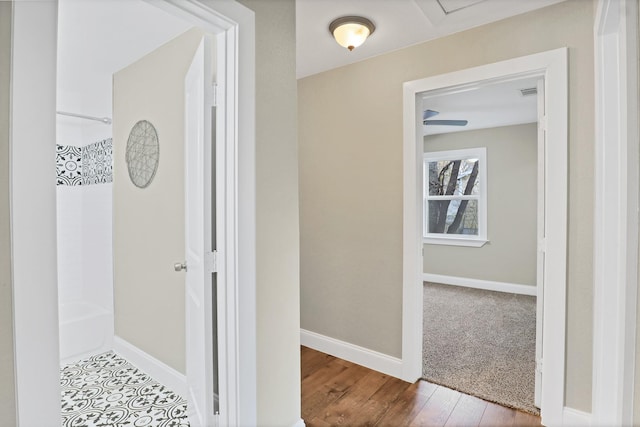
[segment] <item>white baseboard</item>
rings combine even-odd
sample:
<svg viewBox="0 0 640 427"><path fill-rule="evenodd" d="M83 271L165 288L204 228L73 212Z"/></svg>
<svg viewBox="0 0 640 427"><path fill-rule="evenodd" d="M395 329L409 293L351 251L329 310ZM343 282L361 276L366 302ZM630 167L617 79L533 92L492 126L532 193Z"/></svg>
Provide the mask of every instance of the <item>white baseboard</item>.
<svg viewBox="0 0 640 427"><path fill-rule="evenodd" d="M185 376L171 367L158 360L122 338L115 336L113 348L115 352L123 357L152 378L173 391L183 397L187 397L187 385Z"/></svg>
<svg viewBox="0 0 640 427"><path fill-rule="evenodd" d="M306 425L303 419L299 419L292 427L306 427Z"/></svg>
<svg viewBox="0 0 640 427"><path fill-rule="evenodd" d="M63 367L70 364L74 364L80 361L96 355L98 355L112 350L113 348L112 340L108 340L108 342L100 347L91 351L78 354L68 357L60 359L60 366Z"/></svg>
<svg viewBox="0 0 640 427"><path fill-rule="evenodd" d="M308 347L380 372L401 379L402 369L402 360L382 353L313 332L301 329L300 334L300 338L301 344Z"/></svg>
<svg viewBox="0 0 640 427"><path fill-rule="evenodd" d="M565 427L587 427L591 425L591 414L567 407L564 407L563 412L563 421L562 425Z"/></svg>
<svg viewBox="0 0 640 427"><path fill-rule="evenodd" d="M424 273L423 276L423 281L435 283L466 287L494 291L518 294L536 296L537 292L536 286L525 285L500 282L475 279L443 275Z"/></svg>

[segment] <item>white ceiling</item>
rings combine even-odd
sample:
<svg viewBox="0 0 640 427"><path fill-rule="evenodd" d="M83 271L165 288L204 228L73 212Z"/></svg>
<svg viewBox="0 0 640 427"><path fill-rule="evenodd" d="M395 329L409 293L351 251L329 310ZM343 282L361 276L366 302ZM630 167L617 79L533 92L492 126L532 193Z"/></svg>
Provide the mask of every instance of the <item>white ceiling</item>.
<svg viewBox="0 0 640 427"><path fill-rule="evenodd" d="M352 63L387 52L556 3L563 0L296 0L297 77L303 77ZM114 72L188 29L188 24L141 0L60 0L59 57L64 68L64 77L89 71ZM375 22L376 30L365 44L350 52L336 44L328 30L328 25L333 19L346 15L362 15ZM73 78L59 84L73 83Z"/></svg>
<svg viewBox="0 0 640 427"><path fill-rule="evenodd" d="M190 28L192 25L167 13L161 9L139 0L59 0L59 29L58 33L59 57L64 66L75 66L85 71L116 72Z"/></svg>
<svg viewBox="0 0 640 427"><path fill-rule="evenodd" d="M297 77L301 78L425 41L443 36L557 3L563 0L296 0ZM373 21L377 29L363 45L350 52L336 43L329 32L328 27L331 21L344 15L360 15Z"/></svg>
<svg viewBox="0 0 640 427"><path fill-rule="evenodd" d="M432 96L425 95L423 99L423 108L441 112L430 119L451 120L468 120L468 124L464 126L444 126L434 125L424 126L425 135L455 132L537 122L537 95L522 96L520 89L536 88L538 78L527 78L493 84L454 93Z"/></svg>
<svg viewBox="0 0 640 427"><path fill-rule="evenodd" d="M299 76L305 76L351 63L426 40L558 2L559 0L297 0L297 71ZM59 89L59 108L92 115L108 115L110 111L110 75L188 29L190 25L141 0L60 0L58 85ZM477 129L476 123L482 118L485 127L501 125L508 118L512 124L535 121L535 112L517 99L496 103L502 96L497 92L486 94L484 89L471 93L442 96L430 99L427 108L441 112L436 119L468 119L469 125L462 128L428 126L429 133ZM351 52L339 46L329 34L328 25L334 18L350 14L360 14L373 20L378 28L365 44ZM99 105L87 104L87 98L100 100ZM82 103L74 102L80 97L69 95L80 91ZM95 83L104 81L105 88L98 90ZM494 100L490 109L485 100ZM484 103L481 108L473 107Z"/></svg>
<svg viewBox="0 0 640 427"><path fill-rule="evenodd" d="M58 33L58 65L57 76L58 98L58 109L91 115L110 115L111 107L111 75L118 71L190 28L189 24L142 0L59 0Z"/></svg>

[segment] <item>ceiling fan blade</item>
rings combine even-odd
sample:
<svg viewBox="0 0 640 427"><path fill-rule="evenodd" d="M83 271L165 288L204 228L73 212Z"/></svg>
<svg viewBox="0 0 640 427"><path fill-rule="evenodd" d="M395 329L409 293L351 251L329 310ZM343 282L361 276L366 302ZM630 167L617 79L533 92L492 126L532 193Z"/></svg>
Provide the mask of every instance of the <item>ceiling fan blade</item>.
<svg viewBox="0 0 640 427"><path fill-rule="evenodd" d="M465 126L469 123L468 122L467 120L424 120L423 123L425 125L434 125L455 126Z"/></svg>
<svg viewBox="0 0 640 427"><path fill-rule="evenodd" d="M439 113L440 112L428 109L423 112L423 120L425 120L435 116L439 114Z"/></svg>

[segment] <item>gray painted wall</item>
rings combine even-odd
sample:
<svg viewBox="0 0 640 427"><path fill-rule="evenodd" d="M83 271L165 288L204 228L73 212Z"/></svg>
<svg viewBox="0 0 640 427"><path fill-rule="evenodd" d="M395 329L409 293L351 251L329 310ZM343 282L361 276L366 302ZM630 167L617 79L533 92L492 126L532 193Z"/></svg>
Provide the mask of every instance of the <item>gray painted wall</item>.
<svg viewBox="0 0 640 427"><path fill-rule="evenodd" d="M299 248L297 164L297 90L295 74L295 2L291 0L264 1L244 0L239 2L255 12L256 28L256 127L257 281L257 413L259 425L270 426L292 425L300 419L299 318ZM168 349L169 344L165 343L162 350L158 348L149 354L165 354L163 361L181 370L184 362L177 359L178 355ZM124 320L118 312L123 303L116 283L116 333L121 336L124 326L118 319ZM151 349L152 343L145 343L144 328L137 326L136 339L130 333L127 338L143 345L142 349ZM179 344L181 338L174 332L167 336L184 352L184 344ZM182 307L185 303L183 295L173 294L173 305ZM184 327L184 318L171 314L170 318ZM114 170L114 194L121 177ZM166 287L183 290L182 285L173 284ZM133 304L126 302L130 307L126 312L133 316ZM117 142L114 119L114 147ZM173 56L172 62L176 62L178 56Z"/></svg>
<svg viewBox="0 0 640 427"><path fill-rule="evenodd" d="M113 133L114 177L113 181L114 247L114 294L115 334L180 372L185 374L185 298L184 275L173 272L173 264L184 259L184 78L202 37L200 30L190 30L120 71L114 74ZM134 186L129 177L125 157L128 135L135 123L143 119L148 120L156 127L160 148L159 164L153 181L145 190Z"/></svg>
<svg viewBox="0 0 640 427"><path fill-rule="evenodd" d="M634 399L634 414L633 419L635 425L640 425L640 292L638 292L637 301L637 308L636 339L636 353ZM640 7L638 13L638 19L640 23ZM640 31L638 34L639 45L640 43ZM638 261L640 264L640 257ZM640 288L640 281L638 285Z"/></svg>
<svg viewBox="0 0 640 427"><path fill-rule="evenodd" d="M0 2L0 418L3 424L10 426L16 424L16 410L14 368L14 347L12 297L11 250L9 184L9 161L10 85L12 26L12 2Z"/></svg>
<svg viewBox="0 0 640 427"><path fill-rule="evenodd" d="M300 419L300 349L299 344L300 310L298 178L297 129L297 86L295 74L295 0L241 0L240 3L255 11L256 27L256 166L257 262L257 347L258 426L291 426Z"/></svg>
<svg viewBox="0 0 640 427"><path fill-rule="evenodd" d="M424 244L423 272L427 273L534 286L536 282L537 170L537 124L529 124L442 134L425 137L424 150L428 152L481 147L487 147L487 165L488 243L481 248Z"/></svg>
<svg viewBox="0 0 640 427"><path fill-rule="evenodd" d="M293 425L300 417L299 330L299 244L298 209L296 115L295 42L295 4L293 0L277 0L266 2L254 0L242 0L243 4L256 12L257 67L256 72L257 159L258 247L258 291L257 313L258 327L258 425L284 426ZM2 352L12 353L12 340L0 334ZM11 398L14 389L10 383L1 381L1 391ZM11 426L15 424L3 408L0 418ZM5 193L0 193L0 212L5 211ZM0 227L8 227L8 218L0 213ZM0 180L0 191L9 190L4 182ZM6 93L4 82L0 80L1 93ZM5 120L4 112L0 109L0 120ZM4 280L6 270L2 269L0 277ZM2 21L2 36L6 27ZM10 406L10 400L2 402ZM3 39L0 46L6 46Z"/></svg>
<svg viewBox="0 0 640 427"><path fill-rule="evenodd" d="M570 0L549 7L413 46L299 80L299 142L301 234L301 325L305 329L397 357L401 356L402 318L402 86L404 82L562 47L569 47L569 186L566 406L590 412L592 358L593 214L594 112L593 39L594 1Z"/></svg>

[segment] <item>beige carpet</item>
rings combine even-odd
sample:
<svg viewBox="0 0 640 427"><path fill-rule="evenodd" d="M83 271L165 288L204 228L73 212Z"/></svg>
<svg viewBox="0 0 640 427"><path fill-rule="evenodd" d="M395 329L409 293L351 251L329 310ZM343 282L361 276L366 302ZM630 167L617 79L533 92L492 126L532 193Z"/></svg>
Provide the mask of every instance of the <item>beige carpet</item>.
<svg viewBox="0 0 640 427"><path fill-rule="evenodd" d="M537 415L540 411L534 406L535 368L535 323L536 297L473 289L462 287L429 283L424 283L424 332L423 377L429 381L506 406L526 411Z"/></svg>

